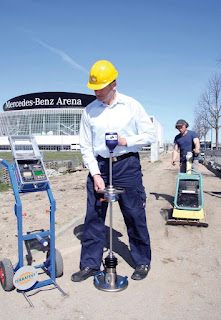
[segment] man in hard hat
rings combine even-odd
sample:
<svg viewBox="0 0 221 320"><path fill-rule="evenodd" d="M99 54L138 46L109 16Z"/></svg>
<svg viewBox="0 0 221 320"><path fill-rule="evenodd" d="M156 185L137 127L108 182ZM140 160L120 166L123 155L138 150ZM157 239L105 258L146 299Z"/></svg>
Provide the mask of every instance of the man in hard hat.
<svg viewBox="0 0 221 320"><path fill-rule="evenodd" d="M103 190L108 183L109 175L109 158L110 154L105 142L105 133L110 132L114 132L118 133L118 143L113 152L113 160L112 177L114 185L125 189L125 193L119 195L119 203L127 228L129 239L131 254L136 266L131 279L140 280L146 277L150 268L151 254L149 235L146 222L145 208L146 198L145 190L142 181L142 175L138 151L144 146L154 142L156 134L152 123L149 117L140 103L130 97L124 95L117 92L116 87L116 80L118 73L113 65L109 61L103 60L95 63L91 68L88 87L94 91L97 99L88 105L84 110L81 121L80 134L80 146L83 159L85 165L89 171L87 182L87 209L84 226L80 265L80 270L72 275L71 280L75 282L83 281L89 277L95 275L100 268L105 240L105 220L107 208L107 202L100 202L100 194L95 191L99 190Z"/></svg>
<svg viewBox="0 0 221 320"><path fill-rule="evenodd" d="M199 161L198 158L200 151L200 142L198 134L194 131L188 130L186 129L190 126L189 125L185 120L181 119L176 122L175 127L180 133L175 137L174 142L174 150L172 156L172 166L173 164L174 166L180 149L180 172L186 172L186 158L187 152L192 152L193 155L192 160L192 169L193 169L198 172L198 165Z"/></svg>

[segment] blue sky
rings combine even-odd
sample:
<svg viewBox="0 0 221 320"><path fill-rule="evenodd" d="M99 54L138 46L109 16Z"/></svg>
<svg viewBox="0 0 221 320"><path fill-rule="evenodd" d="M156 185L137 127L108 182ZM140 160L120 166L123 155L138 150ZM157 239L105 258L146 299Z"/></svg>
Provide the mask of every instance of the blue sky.
<svg viewBox="0 0 221 320"><path fill-rule="evenodd" d="M184 118L192 125L194 118L194 109L200 96L205 89L211 76L221 72L221 63L217 63L221 55L221 0L150 0L125 1L115 0L110 1L36 0L0 0L0 111L6 101L18 95L35 92L54 91L76 92L89 94L93 92L87 88L89 70L95 61L105 59L111 61L115 66L119 73L117 84L119 92L129 95L141 102L149 115L154 115L164 128L164 141L172 142L174 137L177 133L174 125L177 119Z"/></svg>

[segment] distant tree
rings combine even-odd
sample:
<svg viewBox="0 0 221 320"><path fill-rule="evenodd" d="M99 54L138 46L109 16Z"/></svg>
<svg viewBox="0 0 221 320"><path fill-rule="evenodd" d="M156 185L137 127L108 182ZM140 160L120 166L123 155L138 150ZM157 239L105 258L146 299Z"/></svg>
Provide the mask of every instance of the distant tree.
<svg viewBox="0 0 221 320"><path fill-rule="evenodd" d="M201 96L198 101L198 103L196 109L196 119L195 121L200 118L200 120L205 126L205 130L208 126L209 128L213 128L215 129L216 137L216 149L218 148L219 130L221 126L220 124L219 126L219 121L221 117L221 75L215 74L210 79L208 83L208 86L204 93Z"/></svg>
<svg viewBox="0 0 221 320"><path fill-rule="evenodd" d="M210 128L210 126L208 124L207 120L204 119L204 117L202 117L201 113L198 113L198 109L196 107L195 114L195 118L194 123L193 130L197 132L199 136L199 138L204 140L205 142L207 134Z"/></svg>

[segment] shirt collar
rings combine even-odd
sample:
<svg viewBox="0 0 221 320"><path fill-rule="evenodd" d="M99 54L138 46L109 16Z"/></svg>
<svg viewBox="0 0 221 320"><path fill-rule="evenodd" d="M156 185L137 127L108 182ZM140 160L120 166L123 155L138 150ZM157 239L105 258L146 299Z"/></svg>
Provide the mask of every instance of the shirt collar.
<svg viewBox="0 0 221 320"><path fill-rule="evenodd" d="M126 103L122 100L121 95L117 90L116 93L116 97L115 102L111 105L107 105L101 102L97 99L98 105L98 106L102 107L106 107L104 108L109 107L109 108L113 107L118 104L124 104Z"/></svg>
<svg viewBox="0 0 221 320"><path fill-rule="evenodd" d="M116 94L116 99L115 103L117 104L117 103L121 104L125 104L125 103L122 98L121 94L117 91L116 92L117 96Z"/></svg>

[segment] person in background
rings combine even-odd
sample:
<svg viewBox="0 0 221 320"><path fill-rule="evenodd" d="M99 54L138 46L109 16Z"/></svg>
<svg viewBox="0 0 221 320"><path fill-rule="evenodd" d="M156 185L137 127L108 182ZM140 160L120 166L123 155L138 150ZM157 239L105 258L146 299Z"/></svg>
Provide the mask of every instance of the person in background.
<svg viewBox="0 0 221 320"><path fill-rule="evenodd" d="M147 228L145 208L146 200L146 196L145 189L142 182L142 176L139 153L143 146L153 143L155 140L156 133L152 123L146 112L140 103L131 97L121 94L116 90L118 73L114 66L108 61L102 60L95 63L91 68L88 87L94 91L97 99L88 105L84 110L81 121L80 132L80 145L83 161L89 172L87 180L87 208L84 226L80 263L80 271L74 273L71 278L72 281L77 282L85 280L89 277L95 275L98 271L102 262L103 250L105 243L105 220L108 203L104 201L100 202L101 195L95 191L102 190L108 185L109 179L109 158L110 154L105 142L105 133L110 132L116 132L118 135L118 144L115 148L113 154L113 162L112 175L113 185L117 187L124 188L125 193L119 195L119 204L128 232L131 254L136 266L131 279L138 280L144 279L147 275L150 268L151 256L149 233Z"/></svg>
<svg viewBox="0 0 221 320"><path fill-rule="evenodd" d="M185 120L181 119L176 122L175 127L180 133L175 137L174 142L174 148L172 156L172 165L175 165L176 160L179 152L180 150L180 172L186 173L186 158L187 152L192 152L192 169L193 169L198 172L198 166L199 162L198 158L200 151L200 142L198 134L194 131L186 130L190 126L189 125Z"/></svg>

